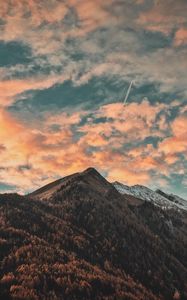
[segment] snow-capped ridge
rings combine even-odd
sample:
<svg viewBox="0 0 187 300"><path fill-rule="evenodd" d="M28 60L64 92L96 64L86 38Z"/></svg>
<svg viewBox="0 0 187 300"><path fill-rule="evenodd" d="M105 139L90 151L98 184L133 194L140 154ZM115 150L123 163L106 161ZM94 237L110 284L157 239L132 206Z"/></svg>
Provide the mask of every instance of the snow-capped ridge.
<svg viewBox="0 0 187 300"><path fill-rule="evenodd" d="M118 193L131 195L135 197L143 200L152 202L153 204L159 206L163 209L172 209L170 208L187 210L187 201L183 199L180 197L173 195L168 195L167 193L163 192L160 190L154 191L147 187L142 185L127 186L119 182L114 182L113 184L116 189L120 192Z"/></svg>

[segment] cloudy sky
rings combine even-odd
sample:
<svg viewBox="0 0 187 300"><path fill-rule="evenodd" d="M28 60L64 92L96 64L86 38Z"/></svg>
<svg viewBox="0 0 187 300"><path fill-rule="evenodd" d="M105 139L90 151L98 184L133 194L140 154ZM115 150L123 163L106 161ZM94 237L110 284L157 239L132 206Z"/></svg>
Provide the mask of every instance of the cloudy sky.
<svg viewBox="0 0 187 300"><path fill-rule="evenodd" d="M181 0L35 0L9 0L0 2L0 192L16 192L25 193L41 186L55 179L92 166L96 168L111 181L118 180L128 185L141 184L154 188L158 188L184 196L187 189L186 161L187 151L187 55L187 0ZM122 104L126 91L131 80L136 80L125 108Z"/></svg>

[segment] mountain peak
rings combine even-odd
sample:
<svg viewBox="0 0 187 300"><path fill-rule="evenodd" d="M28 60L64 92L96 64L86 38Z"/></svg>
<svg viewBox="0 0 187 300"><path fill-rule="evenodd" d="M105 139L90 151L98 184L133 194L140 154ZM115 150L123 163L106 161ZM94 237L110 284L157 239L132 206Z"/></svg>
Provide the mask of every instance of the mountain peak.
<svg viewBox="0 0 187 300"><path fill-rule="evenodd" d="M100 174L96 169L92 167L89 167L83 171L82 174L98 175L100 175Z"/></svg>
<svg viewBox="0 0 187 300"><path fill-rule="evenodd" d="M48 199L52 197L52 195L60 190L69 182L69 183L73 181L78 183L83 182L89 185L89 188L93 187L94 189L99 191L100 192L106 192L109 188L113 188L113 187L96 169L92 167L90 167L81 172L75 173L73 174L57 180L51 183L46 185L30 194L29 196L41 199Z"/></svg>

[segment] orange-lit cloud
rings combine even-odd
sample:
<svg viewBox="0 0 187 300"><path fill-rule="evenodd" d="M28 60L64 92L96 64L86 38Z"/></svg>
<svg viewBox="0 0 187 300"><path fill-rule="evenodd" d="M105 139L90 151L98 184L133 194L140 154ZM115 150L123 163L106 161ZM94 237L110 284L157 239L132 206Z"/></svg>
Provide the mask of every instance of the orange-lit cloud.
<svg viewBox="0 0 187 300"><path fill-rule="evenodd" d="M151 183L151 173L169 176L172 167L180 161L179 153L184 155L187 148L185 136L186 138L187 118L183 115L179 116L169 123L166 120L168 105L156 103L152 105L146 99L140 103L133 103L129 104L124 107L122 103L114 103L102 106L94 112L91 117L89 111L81 111L69 114L64 112L60 112L56 114L46 113L43 120L39 120L36 124L22 122L14 117L5 109L1 109L0 114L0 139L2 147L0 162L1 166L0 175L0 180L18 186L18 190L22 191L32 189L51 181L54 178L67 175L73 172L79 171L91 165L108 174L108 179L112 181L119 180L128 184L147 184ZM152 143L144 144L144 141L147 137L152 138L156 137L162 139L157 148ZM82 118L88 116L90 117L85 125L81 125ZM105 120L104 123L96 122L96 119L104 116ZM167 136L169 132L170 137ZM183 170L181 165L180 169Z"/></svg>
<svg viewBox="0 0 187 300"><path fill-rule="evenodd" d="M0 3L0 17L4 22L1 31L1 39L7 42L10 41L21 41L28 45L33 49L34 53L40 54L59 55L58 51L59 51L66 37L80 37L101 26L112 21L112 16L107 8L112 1L97 1L90 0L86 1L70 0L66 3L56 0L50 2L33 0L26 1L22 0L17 0L10 3L8 2ZM78 25L74 24L68 29L62 23L64 19L70 12L74 12L77 19Z"/></svg>
<svg viewBox="0 0 187 300"><path fill-rule="evenodd" d="M186 147L184 143L184 136L186 136L186 120L185 116L177 117L170 125L172 137L168 138L161 135L162 140L159 144L158 149L151 144L137 146L135 143L142 141L148 136L160 136L159 120L158 116L161 111L167 111L167 106L162 104L152 105L144 100L141 104L130 104L124 108L120 103L106 105L95 111L94 116L90 118L86 125L80 125L81 119L90 113L85 111L72 113L70 117L67 113L60 113L56 116L48 113L42 122L39 121L38 125L27 124L18 120L5 110L1 109L0 116L0 139L3 146L0 159L1 166L0 175L0 180L10 184L18 185L18 191L30 190L51 181L54 178L67 175L81 170L91 165L108 174L108 179L112 181L119 180L128 184L151 184L152 172L168 176L171 170L170 168L178 162L179 158L176 154L180 152L184 154ZM97 123L93 120L102 115L108 118L105 123ZM83 134L75 141L74 139L79 131ZM54 125L58 125L56 130L52 130ZM125 148L131 142L131 148ZM134 132L134 125L136 129Z"/></svg>
<svg viewBox="0 0 187 300"><path fill-rule="evenodd" d="M66 78L62 75L60 76L53 76L45 77L45 76L37 78L37 77L26 79L13 79L0 81L0 88L1 92L0 97L0 105L7 106L8 106L16 101L16 96L29 90L39 90L46 89L52 86L57 83L62 83L65 79Z"/></svg>
<svg viewBox="0 0 187 300"><path fill-rule="evenodd" d="M66 114L62 114L60 119L62 126L59 132L52 131L50 127L53 123L49 123L53 120L53 116L49 122L48 118L43 125L39 124L37 128L31 124L27 125L15 118L5 110L1 109L0 114L0 139L2 144L2 148L0 160L1 167L0 174L0 180L9 184L16 185L23 191L43 184L61 174L67 175L69 170L69 172L73 172L88 166L88 161L87 157L84 153L84 149L73 142L73 136L70 126L78 120L77 113L69 119ZM45 176L45 180L41 179ZM31 166L28 169L27 166Z"/></svg>
<svg viewBox="0 0 187 300"><path fill-rule="evenodd" d="M85 31L91 31L98 27L103 25L108 21L109 23L109 19L111 23L112 19L112 14L106 8L110 6L113 2L110 0L106 1L106 0L102 1L98 0L85 0L81 1L75 0L69 0L69 5L75 8L80 21Z"/></svg>
<svg viewBox="0 0 187 300"><path fill-rule="evenodd" d="M186 108L183 104L186 87L186 43L187 39L186 28L186 0L149 1L139 0L134 1L92 0L70 0L65 2L59 1L16 0L14 1L0 1L0 18L3 22L0 31L3 47L7 42L14 41L30 48L31 52L28 65L21 65L5 66L0 69L0 144L0 181L15 185L22 191L33 189L54 179L83 169L89 166L94 166L107 174L109 180L119 180L128 184L150 184L155 176L162 183L168 181L161 176L169 177L172 172L184 173L183 159L186 154L187 123L184 115ZM30 91L45 90L68 79L72 79L72 90L91 83L93 77L97 84L98 100L89 111L84 110L84 103L73 109L78 111L71 113L52 111L46 106L41 119L35 122L27 122L24 114L24 123L21 118L25 108L23 103L23 112L16 118L7 109L19 99L24 99L24 93ZM121 89L132 78L136 80L134 91L140 91L140 95L135 97L131 93L128 105L124 107L122 103L117 103ZM163 41L158 39L153 48L146 36L147 30L159 31L170 37L162 36ZM147 86L155 84L158 95L154 97L154 104L147 100L141 100L143 92L147 93ZM175 95L181 95L181 100L169 101L169 96L161 102L159 91L169 93L172 100ZM114 85L114 91L108 90L107 84L99 89L103 76ZM140 37L144 35L146 40L141 43ZM73 92L70 110L75 96ZM55 96L51 100L51 104L55 104ZM169 45L169 38L173 38L173 42ZM91 97L88 90L88 102ZM98 102L101 108L95 108ZM151 33L156 40L157 35ZM37 110L36 106L31 108ZM49 71L49 75L44 75Z"/></svg>
<svg viewBox="0 0 187 300"><path fill-rule="evenodd" d="M187 44L187 28L181 28L177 30L175 34L175 38L174 43L176 46L184 45Z"/></svg>
<svg viewBox="0 0 187 300"><path fill-rule="evenodd" d="M48 2L46 6L46 1L41 0L43 1L30 0L26 1L22 0L15 0L10 3L6 1L0 3L0 15L2 19L8 19L8 23L17 18L25 17L24 16L25 14L29 14L27 18L29 24L30 21L34 27L36 27L42 24L43 22L52 23L60 21L63 19L67 11L68 6L61 2L57 1L53 1L50 3Z"/></svg>
<svg viewBox="0 0 187 300"><path fill-rule="evenodd" d="M138 184L142 184L144 185L148 184L150 180L150 176L146 171L142 171L127 169L125 167L121 168L119 167L117 168L113 168L110 172L109 170L108 179L109 181L113 182L117 180L125 183L129 185L134 185L138 183Z"/></svg>
<svg viewBox="0 0 187 300"><path fill-rule="evenodd" d="M34 58L42 55L47 56L47 61L52 69L53 65L60 66L65 65L67 66L63 72L74 80L79 85L89 81L93 77L107 76L110 74L114 76L118 76L127 80L132 76L136 78L140 82L146 80L152 82L161 82L163 87L163 93L176 86L184 89L186 82L185 76L186 68L185 57L186 59L186 50L178 55L170 49L159 49L144 55L139 55L138 51L141 43L138 37L138 30L144 32L144 29L157 30L167 32L172 32L177 29L174 44L181 43L181 38L185 38L184 23L186 19L185 11L186 3L182 0L151 1L149 8L141 4L145 1L127 1L116 3L112 0L107 0L103 1L97 0L71 0L64 2L56 0L52 1L22 0L16 0L16 1L0 3L0 18L4 21L0 29L1 40L5 42L16 41L29 46ZM86 56L83 60L77 62L71 60L71 48L67 48L66 39L76 40L76 47L81 45L80 49L73 49L79 52L87 52L102 58L96 63L91 62L91 58ZM99 34L96 30L106 28L109 30L104 37L106 49L103 49ZM71 22L69 27L64 24L69 18ZM122 28L133 28L131 33L127 30L122 30ZM94 32L94 36L91 40L89 32ZM104 50L106 58L101 57ZM137 37L133 32L137 30ZM112 43L117 45L113 49ZM172 65L167 62L172 60ZM117 30L118 25L121 29ZM81 74L80 78L77 74ZM5 99L1 101L9 101Z"/></svg>
<svg viewBox="0 0 187 300"><path fill-rule="evenodd" d="M176 118L172 124L171 126L172 130L172 135L169 137L163 140L159 145L159 151L163 152L168 155L172 154L173 155L177 153L179 153L183 154L187 159L187 117L185 116L181 116L177 118Z"/></svg>
<svg viewBox="0 0 187 300"><path fill-rule="evenodd" d="M176 0L164 0L166 1L158 0L154 0L153 3L152 7L148 10L141 13L138 20L137 19L138 24L139 24L149 30L154 31L159 31L165 34L169 34L173 29L186 23L186 17L185 10L187 9L187 5L186 1L182 0L174 1Z"/></svg>

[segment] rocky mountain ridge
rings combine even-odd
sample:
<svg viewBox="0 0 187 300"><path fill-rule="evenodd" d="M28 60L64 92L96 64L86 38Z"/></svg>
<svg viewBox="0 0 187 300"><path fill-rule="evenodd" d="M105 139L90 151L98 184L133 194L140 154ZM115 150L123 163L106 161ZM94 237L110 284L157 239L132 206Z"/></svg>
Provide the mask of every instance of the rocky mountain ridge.
<svg viewBox="0 0 187 300"><path fill-rule="evenodd" d="M187 211L187 200L183 199L180 197L172 194L168 194L160 190L158 190L154 191L147 187L140 185L128 186L116 181L116 182L113 183L114 187L122 194L125 194L133 196L141 199L145 201L150 201L154 204L165 209L182 209Z"/></svg>

